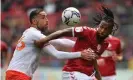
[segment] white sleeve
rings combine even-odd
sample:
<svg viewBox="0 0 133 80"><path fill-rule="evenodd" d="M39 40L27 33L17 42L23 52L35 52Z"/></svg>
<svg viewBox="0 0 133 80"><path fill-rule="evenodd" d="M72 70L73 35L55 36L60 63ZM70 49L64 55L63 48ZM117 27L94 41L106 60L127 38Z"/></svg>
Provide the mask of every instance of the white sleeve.
<svg viewBox="0 0 133 80"><path fill-rule="evenodd" d="M49 43L53 45L56 49L63 51L70 51L73 47L75 43L76 42L69 39L63 38L61 39L55 39L50 41Z"/></svg>
<svg viewBox="0 0 133 80"><path fill-rule="evenodd" d="M43 53L47 53L57 58L58 59L70 59L77 58L81 57L81 52L65 52L56 50L54 46L50 45L46 45L48 46L43 47Z"/></svg>

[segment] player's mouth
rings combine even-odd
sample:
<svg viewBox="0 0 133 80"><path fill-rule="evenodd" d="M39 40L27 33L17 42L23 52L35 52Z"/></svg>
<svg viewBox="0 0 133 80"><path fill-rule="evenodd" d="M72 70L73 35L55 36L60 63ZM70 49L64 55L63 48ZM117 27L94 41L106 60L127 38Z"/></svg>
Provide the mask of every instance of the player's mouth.
<svg viewBox="0 0 133 80"><path fill-rule="evenodd" d="M48 24L46 24L45 27L48 27Z"/></svg>
<svg viewBox="0 0 133 80"><path fill-rule="evenodd" d="M106 34L99 33L99 35L103 37L104 36L106 36Z"/></svg>
<svg viewBox="0 0 133 80"><path fill-rule="evenodd" d="M48 26L48 21L46 24L47 28Z"/></svg>

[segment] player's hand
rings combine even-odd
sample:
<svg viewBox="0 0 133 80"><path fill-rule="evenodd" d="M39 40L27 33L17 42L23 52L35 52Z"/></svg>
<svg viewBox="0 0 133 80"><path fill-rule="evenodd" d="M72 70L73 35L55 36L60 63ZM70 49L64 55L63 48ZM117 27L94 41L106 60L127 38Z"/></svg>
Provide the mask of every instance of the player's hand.
<svg viewBox="0 0 133 80"><path fill-rule="evenodd" d="M97 58L98 56L93 52L88 51L90 50L85 50L81 51L81 57L86 60L92 60Z"/></svg>
<svg viewBox="0 0 133 80"><path fill-rule="evenodd" d="M103 59L98 59L97 61L98 65L103 66L105 65L105 60Z"/></svg>
<svg viewBox="0 0 133 80"><path fill-rule="evenodd" d="M115 62L118 61L122 61L123 57L121 52L121 54L118 54L114 51L112 54L112 58Z"/></svg>
<svg viewBox="0 0 133 80"><path fill-rule="evenodd" d="M112 55L112 59L115 61L117 61L117 57L116 53L113 53Z"/></svg>

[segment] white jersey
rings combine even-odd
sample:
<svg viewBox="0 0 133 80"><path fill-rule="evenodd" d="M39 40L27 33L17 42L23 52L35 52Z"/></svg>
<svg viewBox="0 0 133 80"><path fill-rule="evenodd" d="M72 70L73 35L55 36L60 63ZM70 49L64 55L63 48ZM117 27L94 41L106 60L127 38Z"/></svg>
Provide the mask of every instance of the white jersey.
<svg viewBox="0 0 133 80"><path fill-rule="evenodd" d="M45 46L41 49L37 48L34 44L35 39L36 40L40 40L42 38L47 37L40 32L40 31L33 27L32 27L28 29L23 33L23 34L21 38L19 40L14 53L13 56L12 60L11 61L7 70L13 70L21 72L31 77L32 77L32 76L36 69L37 69L40 55L40 52L43 51L45 53L47 53L59 59L70 59L77 58L81 57L81 53L79 52L65 52L56 50L54 46L50 45L51 44L59 44L58 47L65 45L66 47L72 47L74 44L75 43L70 40L66 39L59 40L61 39L59 39L51 41L49 45ZM65 41L65 44L64 43Z"/></svg>
<svg viewBox="0 0 133 80"><path fill-rule="evenodd" d="M37 69L39 58L40 53L41 49L40 49L36 47L35 48L34 41L37 40L38 40L45 37L45 35L43 35L40 31L33 27L31 27L26 30L24 32L22 36L18 42L18 43L15 50L13 57L9 65L8 70L13 70L18 71L24 73L29 76L31 77L32 75L35 71Z"/></svg>

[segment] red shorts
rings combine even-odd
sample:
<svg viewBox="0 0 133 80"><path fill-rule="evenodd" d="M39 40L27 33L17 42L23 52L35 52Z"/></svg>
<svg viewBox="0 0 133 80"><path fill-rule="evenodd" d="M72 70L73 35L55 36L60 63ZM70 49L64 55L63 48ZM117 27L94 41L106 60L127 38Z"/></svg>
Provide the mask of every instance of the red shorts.
<svg viewBox="0 0 133 80"><path fill-rule="evenodd" d="M23 73L16 71L12 70L8 70L7 72L6 70L6 80L31 80L31 77L30 77Z"/></svg>

